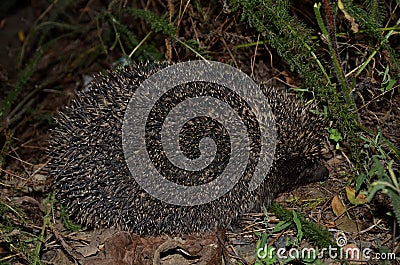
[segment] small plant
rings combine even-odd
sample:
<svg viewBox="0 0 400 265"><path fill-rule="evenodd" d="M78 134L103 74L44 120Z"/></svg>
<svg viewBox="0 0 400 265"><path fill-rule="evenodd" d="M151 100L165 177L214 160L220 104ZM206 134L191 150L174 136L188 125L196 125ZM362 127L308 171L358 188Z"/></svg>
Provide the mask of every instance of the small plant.
<svg viewBox="0 0 400 265"><path fill-rule="evenodd" d="M35 236L29 233L24 231L24 229L27 225L26 221L26 217L21 209L17 208L19 207L5 202L0 199L0 246L6 250L10 255L3 257L0 256L0 264L11 264L7 262L14 257L21 257L27 261L32 262L33 258L32 252L30 247L32 240L34 240Z"/></svg>
<svg viewBox="0 0 400 265"><path fill-rule="evenodd" d="M377 192L381 191L389 197L393 206L393 211L399 225L400 227L400 189L399 182L400 184L399 172L394 167L396 161L400 162L399 150L384 138L380 130L374 137L368 137L362 134L360 138L365 142L364 146L364 150L366 157L363 163L363 172L356 178L356 191L359 192L365 184L368 190L368 195L367 200L371 201ZM385 151L384 144L389 144L390 152ZM395 161L392 157L396 157Z"/></svg>
<svg viewBox="0 0 400 265"><path fill-rule="evenodd" d="M376 181L372 182L369 189L369 193L368 200L371 201L377 191L380 190L387 195L388 195L392 202L394 214L397 220L398 225L400 228L400 180L398 172L396 176L393 166L394 161L392 159L386 167L383 167L382 163L375 158L374 159L374 163L372 167L370 173L377 176Z"/></svg>
<svg viewBox="0 0 400 265"><path fill-rule="evenodd" d="M259 265L266 264L288 264L294 261L300 261L306 264L322 264L318 257L318 248L313 251L309 248L305 248L301 250L301 244L303 239L306 239L317 246L322 247L335 246L328 231L316 224L305 219L305 217L293 211L289 211L277 204L273 202L271 209L281 221L277 224L271 232L267 233L257 233L256 235L260 237L256 244L256 260L255 264ZM287 237L283 246L278 250L267 241L272 238L272 236L282 232L289 228L293 229L297 232L294 238Z"/></svg>
<svg viewBox="0 0 400 265"><path fill-rule="evenodd" d="M334 141L335 143L335 148L337 149L341 148L340 147L339 143L343 140L342 134L338 130L334 128L330 128L329 130L328 128L329 135L329 139Z"/></svg>
<svg viewBox="0 0 400 265"><path fill-rule="evenodd" d="M68 214L65 210L65 209L61 204L61 219L63 223L64 226L69 230L73 232L76 232L82 230L82 227L79 225L73 223L70 219Z"/></svg>
<svg viewBox="0 0 400 265"><path fill-rule="evenodd" d="M302 215L298 213L297 218L302 225L303 236L309 241L317 246L324 247L328 247L335 244L332 239L330 233L326 229L319 225L313 222L308 220ZM291 228L296 229L298 226L294 220L292 212L288 210L276 203L272 203L271 207L271 211L273 211L279 219L285 221L290 222Z"/></svg>

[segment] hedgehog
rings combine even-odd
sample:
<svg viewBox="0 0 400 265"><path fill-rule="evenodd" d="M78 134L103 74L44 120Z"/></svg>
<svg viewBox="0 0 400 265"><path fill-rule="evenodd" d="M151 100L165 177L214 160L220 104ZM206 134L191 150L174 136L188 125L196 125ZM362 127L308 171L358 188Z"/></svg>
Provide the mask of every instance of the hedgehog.
<svg viewBox="0 0 400 265"><path fill-rule="evenodd" d="M276 89L262 85L256 85L267 101L259 103L269 105L270 112L261 114L266 118L275 122L276 144L270 167L261 184L253 190L249 190L249 179L260 157L260 132L257 128L258 124L249 106L227 88L212 82L196 81L179 85L158 99L146 120L145 149L150 160L139 160L137 167L146 167L148 163L139 161L151 161L157 171L167 180L187 187L206 184L217 178L225 169L230 160L229 153L232 143L229 133L222 123L204 115L200 115L189 120L176 133L180 150L190 161L201 156L202 139L207 138L215 142L214 147L215 156L208 165L198 170L178 170L172 165L162 146L160 132L166 115L182 101L204 95L216 97L233 107L247 127L250 146L245 165L236 165L244 169L242 177L224 194L215 199L199 204L178 205L158 198L150 194L137 180L127 161L134 156L135 152L127 156L124 152L124 121L128 112L137 115L127 107L137 90L149 77L173 65L167 62L146 62L118 68L110 71L106 74L97 74L87 88L77 94L71 105L60 112L56 118L57 124L53 131L49 146L50 161L48 165L49 171L54 178L54 186L58 199L77 223L92 227L115 227L142 235L181 234L206 231L217 228L226 228L235 223L241 214L268 206L277 194L311 182L326 180L328 172L321 162L325 131L323 118L310 113L310 107L300 103L296 98ZM152 184L152 189L158 189L157 184ZM185 197L174 193L173 197Z"/></svg>

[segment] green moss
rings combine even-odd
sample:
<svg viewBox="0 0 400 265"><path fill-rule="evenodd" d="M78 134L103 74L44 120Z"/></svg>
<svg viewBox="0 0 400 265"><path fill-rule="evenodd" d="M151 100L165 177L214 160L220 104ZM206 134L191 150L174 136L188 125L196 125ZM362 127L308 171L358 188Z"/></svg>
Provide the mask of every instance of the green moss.
<svg viewBox="0 0 400 265"><path fill-rule="evenodd" d="M270 208L271 211L275 213L279 220L289 223L291 228L297 230L299 226L296 222L300 221L303 232L303 238L308 240L308 241L313 243L317 246L324 248L331 246L335 246L336 244L332 239L331 235L328 230L321 226L311 221L306 219L304 215L300 214L297 214L297 221L293 216L293 212L286 209L277 203L273 202Z"/></svg>

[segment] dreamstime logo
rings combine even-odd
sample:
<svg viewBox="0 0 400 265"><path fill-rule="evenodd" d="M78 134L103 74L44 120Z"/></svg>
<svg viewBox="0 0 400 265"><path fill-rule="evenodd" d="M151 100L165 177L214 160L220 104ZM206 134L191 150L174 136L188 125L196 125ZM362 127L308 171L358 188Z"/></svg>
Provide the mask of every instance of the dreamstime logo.
<svg viewBox="0 0 400 265"><path fill-rule="evenodd" d="M347 238L344 233L338 233L337 237L336 238L336 242L339 247L345 247L343 246L347 245Z"/></svg>
<svg viewBox="0 0 400 265"><path fill-rule="evenodd" d="M361 262L371 260L396 260L396 253L372 253L372 250L369 248L364 248L361 250L357 247L348 246L348 242L347 238L344 233L340 232L337 236L336 241L337 246L332 246L330 245L326 248L318 249L310 247L311 248L304 248L300 249L294 248L286 249L288 248L280 248L270 247L266 244L263 248L259 248L256 253L258 258L262 260L275 258L282 259L312 259L317 260L315 259L329 258L335 260L337 259L342 260L347 260Z"/></svg>
<svg viewBox="0 0 400 265"><path fill-rule="evenodd" d="M247 185L249 192L257 188L263 181L268 172L273 160L276 142L276 132L273 116L264 95L257 84L244 73L226 64L207 61L191 61L171 65L157 72L140 84L130 101L125 113L122 131L122 140L125 159L132 175L140 186L153 197L171 204L189 206L204 204L219 198L232 189L246 172L250 158L257 164ZM220 131L226 131L229 136L229 158L222 172L211 181L197 185L183 185L167 179L163 174L164 165L168 165L174 169L166 174L179 174L205 171L215 158L218 150L218 143L207 135L197 142L201 154L197 157L188 158L187 153L183 152L180 140L182 130L190 125L196 125L199 119L222 126ZM249 126L255 126L259 136L256 160L249 155L255 149L250 140ZM186 84L191 84L189 91L182 89ZM167 158L166 161L154 161L156 158ZM231 100L240 98L241 105ZM245 122L250 117L255 117L255 121ZM189 137L193 137L196 132L189 131ZM220 94L229 93L225 98ZM248 108L252 113L245 113Z"/></svg>

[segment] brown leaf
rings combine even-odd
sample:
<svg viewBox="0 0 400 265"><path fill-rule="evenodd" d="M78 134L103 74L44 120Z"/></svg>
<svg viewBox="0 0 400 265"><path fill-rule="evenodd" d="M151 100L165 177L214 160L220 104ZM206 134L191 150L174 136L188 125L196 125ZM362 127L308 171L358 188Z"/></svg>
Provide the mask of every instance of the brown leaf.
<svg viewBox="0 0 400 265"><path fill-rule="evenodd" d="M351 28L355 34L356 33L359 31L358 26L359 26L355 21L354 17L351 16L345 9L343 4L341 0L338 0L338 6L339 8L345 16L345 17L351 24Z"/></svg>
<svg viewBox="0 0 400 265"><path fill-rule="evenodd" d="M331 206L333 211L336 216L340 216L344 213L345 213L347 209L346 208L343 204L339 199L337 195L336 194L332 200Z"/></svg>
<svg viewBox="0 0 400 265"><path fill-rule="evenodd" d="M335 222L337 228L343 231L350 232L358 232L358 229L357 224L346 215L339 217Z"/></svg>

